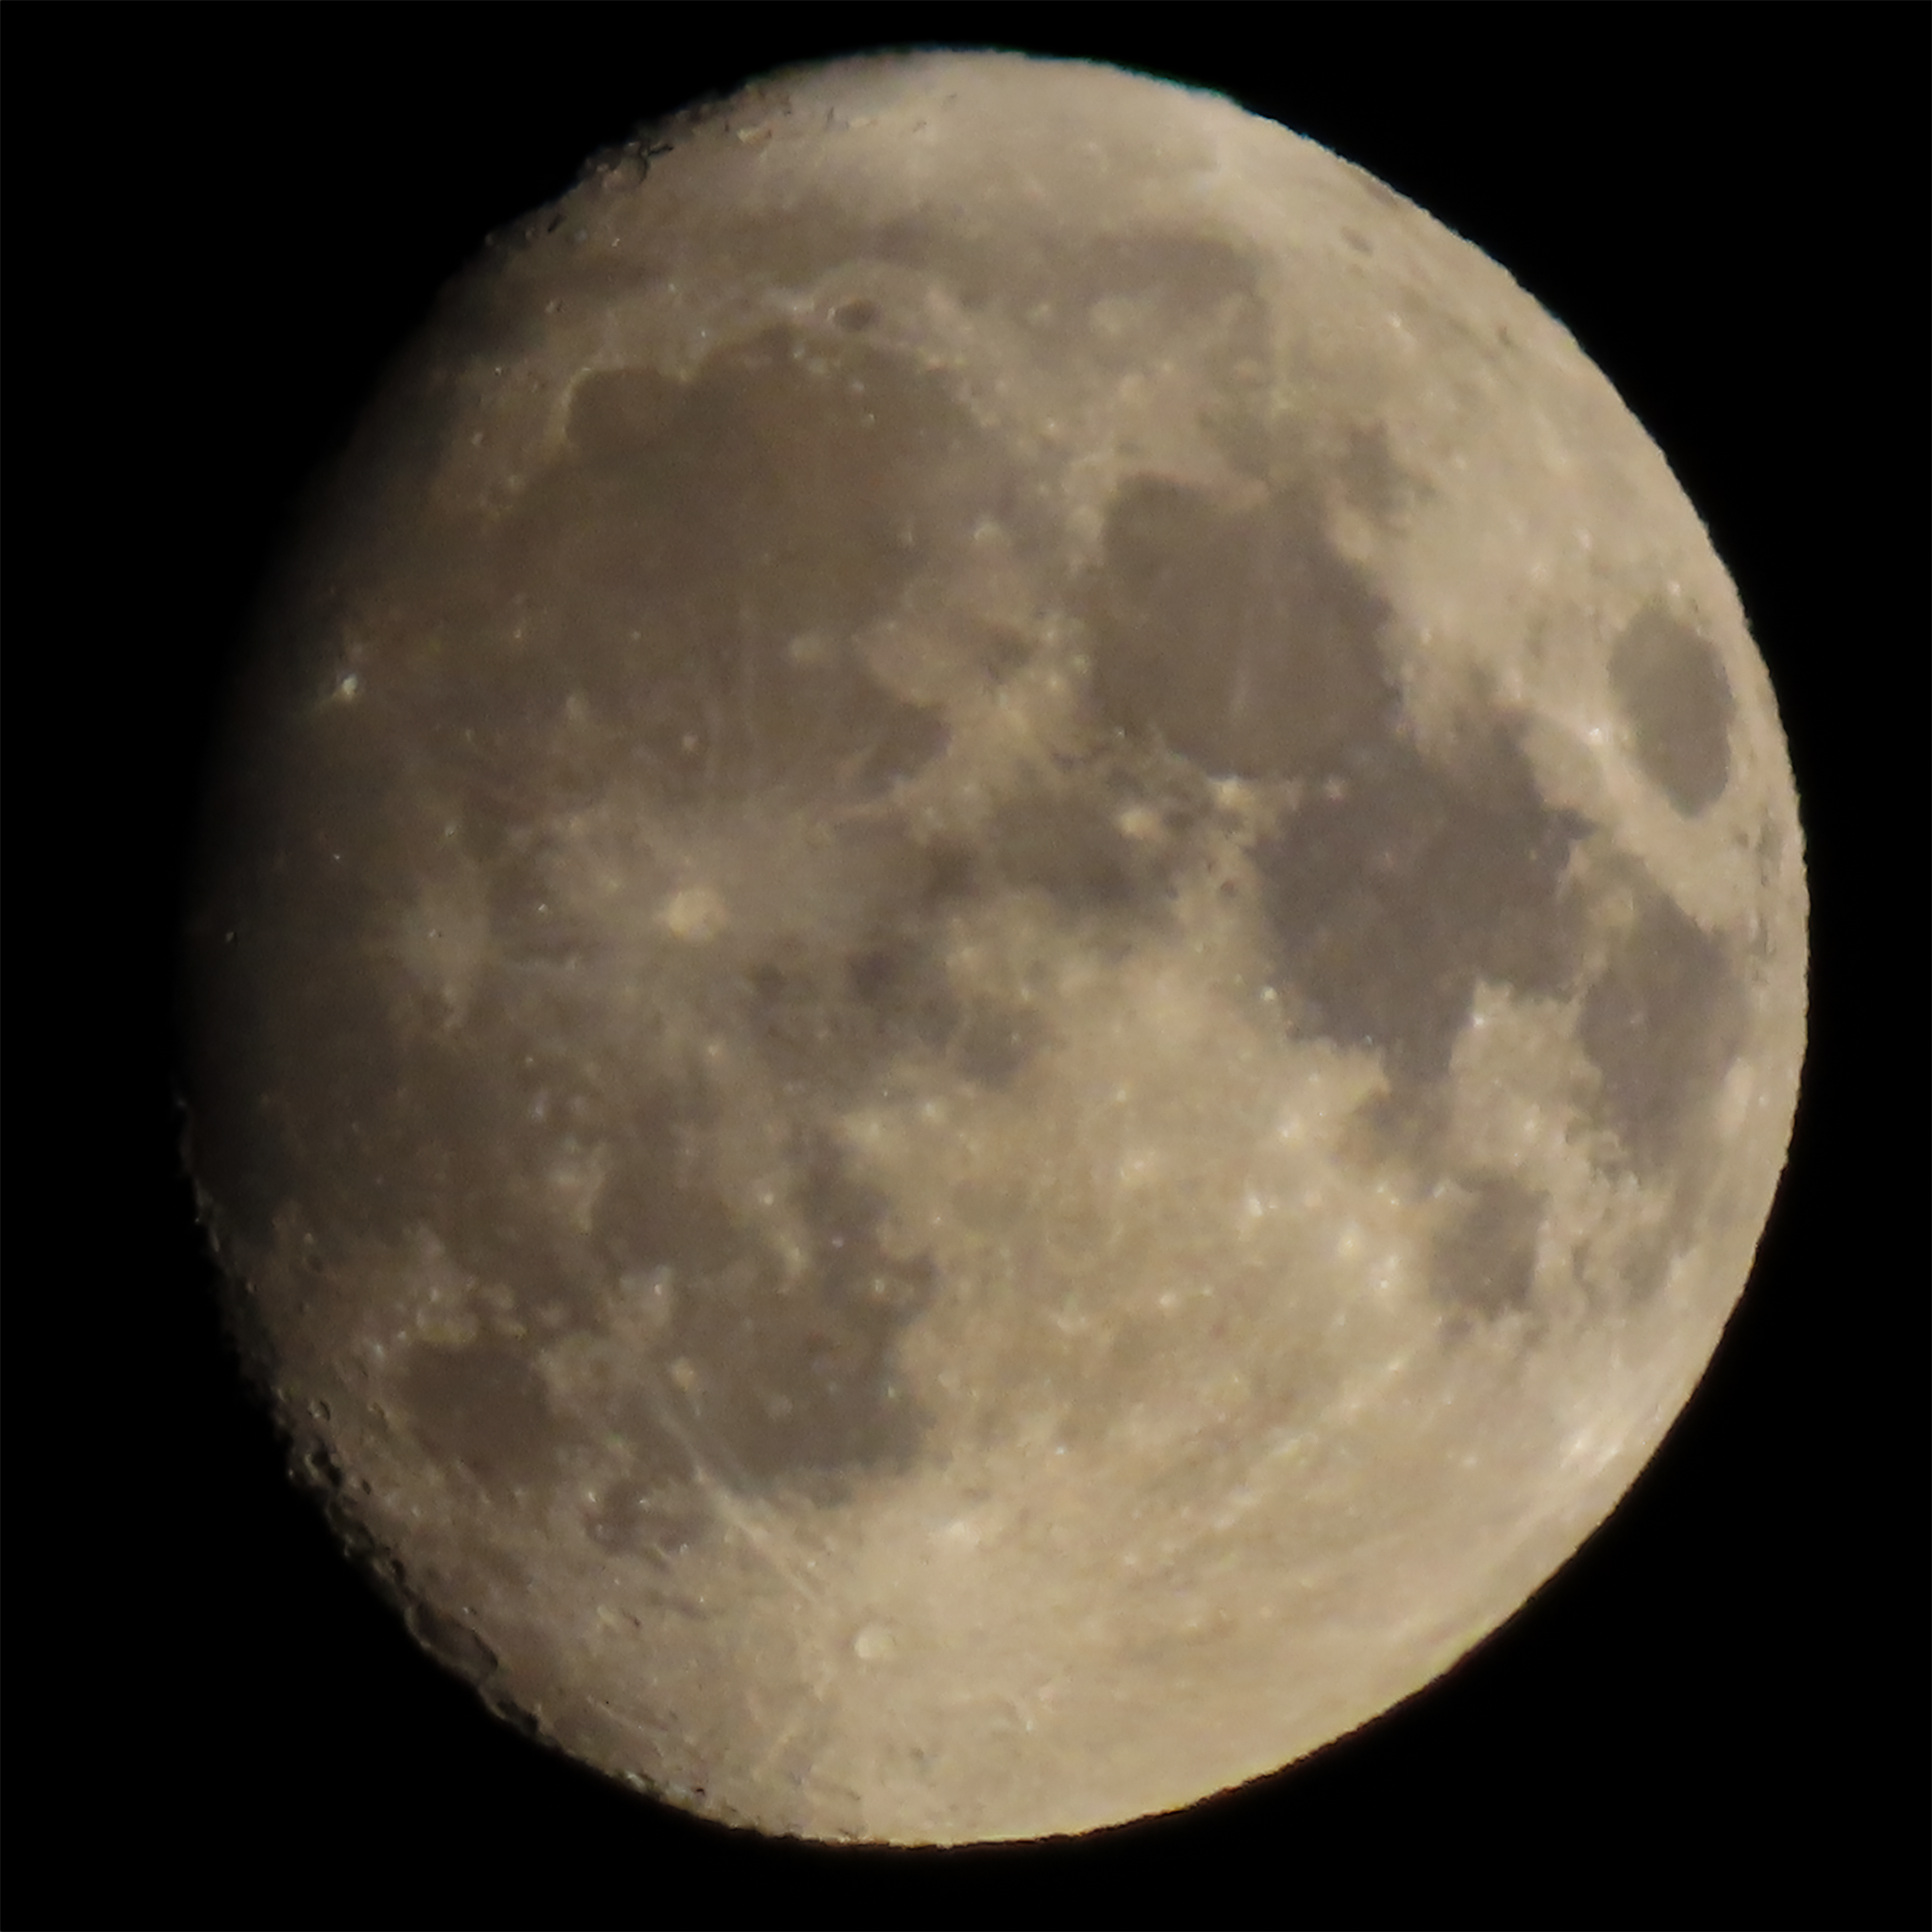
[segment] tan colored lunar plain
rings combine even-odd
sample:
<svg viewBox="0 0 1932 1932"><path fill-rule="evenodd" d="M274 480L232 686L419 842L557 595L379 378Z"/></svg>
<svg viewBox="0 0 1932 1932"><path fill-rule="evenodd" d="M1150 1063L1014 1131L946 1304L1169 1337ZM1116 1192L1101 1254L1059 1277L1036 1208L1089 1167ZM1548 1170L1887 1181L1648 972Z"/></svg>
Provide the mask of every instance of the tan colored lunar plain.
<svg viewBox="0 0 1932 1932"><path fill-rule="evenodd" d="M785 73L607 158L460 279L372 410L281 585L236 705L188 938L198 1001L190 1151L249 1345L342 1532L391 1584L422 1640L549 1741L636 1787L767 1833L939 1843L1074 1833L1186 1804L1307 1755L1424 1686L1520 1607L1611 1510L1694 1388L1745 1281L1785 1153L1803 1044L1806 904L1798 822L1774 698L1728 579L1663 458L1565 330L1478 252L1349 164L1224 100L1103 67L933 53Z"/></svg>

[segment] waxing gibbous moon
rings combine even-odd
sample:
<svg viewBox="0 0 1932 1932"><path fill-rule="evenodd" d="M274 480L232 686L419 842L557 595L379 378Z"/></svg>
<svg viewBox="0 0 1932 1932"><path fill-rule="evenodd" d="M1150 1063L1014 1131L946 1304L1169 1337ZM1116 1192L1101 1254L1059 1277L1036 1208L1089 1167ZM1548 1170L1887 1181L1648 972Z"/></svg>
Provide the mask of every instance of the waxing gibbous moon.
<svg viewBox="0 0 1932 1932"><path fill-rule="evenodd" d="M205 855L188 910L190 1157L248 1353L332 1519L428 1647L527 1730L628 1785L733 1824L813 1839L947 1844L1076 1833L1183 1806L1308 1755L1424 1687L1515 1611L1611 1511L1693 1390L1745 1280L1785 1156L1804 1042L1806 905L1800 827L1774 697L1729 579L1662 456L1572 338L1498 267L1367 175L1223 99L1112 69L1004 55L915 54L788 72L639 138L483 252L377 395L268 599L208 789Z"/></svg>

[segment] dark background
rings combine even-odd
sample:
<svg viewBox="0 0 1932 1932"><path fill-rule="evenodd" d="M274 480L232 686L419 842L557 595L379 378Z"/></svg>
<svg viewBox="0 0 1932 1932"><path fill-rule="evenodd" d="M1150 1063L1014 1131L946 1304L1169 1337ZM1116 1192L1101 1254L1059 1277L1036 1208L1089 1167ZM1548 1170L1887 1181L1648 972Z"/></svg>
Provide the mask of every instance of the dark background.
<svg viewBox="0 0 1932 1932"><path fill-rule="evenodd" d="M9 770L6 1594L7 1918L21 1926L948 1924L1908 1925L1927 1921L1926 1257L1927 16L1924 8L17 8L9 11L6 260ZM281 1477L278 1447L234 1378L175 1147L168 1007L176 871L215 675L283 511L394 345L486 233L567 187L582 158L646 118L782 60L910 42L1005 44L1119 60L1234 93L1382 176L1502 261L1577 335L1666 450L1736 577L1779 692L1804 805L1814 900L1813 1033L1792 1159L1754 1280L1701 1391L1620 1512L1512 1624L1428 1692L1295 1771L1181 1815L1074 1843L923 1855L767 1844L646 1806L522 1742L416 1652Z"/></svg>

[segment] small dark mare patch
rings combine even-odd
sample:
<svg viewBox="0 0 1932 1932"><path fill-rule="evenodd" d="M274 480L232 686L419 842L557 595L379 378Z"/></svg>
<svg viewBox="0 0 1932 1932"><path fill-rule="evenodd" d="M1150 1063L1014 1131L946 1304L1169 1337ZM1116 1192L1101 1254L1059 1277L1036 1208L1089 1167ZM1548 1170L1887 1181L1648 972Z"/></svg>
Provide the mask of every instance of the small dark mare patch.
<svg viewBox="0 0 1932 1932"><path fill-rule="evenodd" d="M1456 1209L1435 1243L1431 1257L1430 1290L1445 1305L1489 1318L1529 1308L1535 1278L1538 1237L1548 1205L1547 1197L1503 1174L1480 1174L1465 1179L1457 1190Z"/></svg>
<svg viewBox="0 0 1932 1932"><path fill-rule="evenodd" d="M1736 703L1719 654L1707 639L1659 605L1652 603L1635 617L1612 646L1609 667L1613 693L1629 727L1632 749L1641 767L1681 814L1696 816L1713 805L1725 791L1730 775L1729 732Z"/></svg>
<svg viewBox="0 0 1932 1932"><path fill-rule="evenodd" d="M1743 986L1724 943L1703 931L1670 897L1646 881L1641 887L1634 918L1584 997L1578 1030L1580 1044L1600 1075L1602 1110L1637 1172L1656 1178L1666 1175L1696 1122L1714 1099L1723 1074L1742 1045L1748 1017Z"/></svg>
<svg viewBox="0 0 1932 1932"><path fill-rule="evenodd" d="M1135 738L1153 738L1217 776L1284 777L1331 768L1349 746L1389 729L1396 700L1378 648L1387 609L1360 573L1329 545L1318 503L1299 491L1280 491L1257 510L1230 510L1192 489L1158 475L1130 479L1115 498L1108 519L1102 562L1088 587L1084 608L1093 638L1093 695L1107 721Z"/></svg>
<svg viewBox="0 0 1932 1932"><path fill-rule="evenodd" d="M1455 1041L1469 1017L1477 982L1488 978L1533 994L1559 990L1574 961L1575 936L1562 890L1572 849L1588 828L1584 820L1544 803L1525 756L1500 723L1483 722L1454 768L1424 757L1399 732L1370 736L1341 765L1342 777L1313 792L1257 851L1264 913L1300 1010L1298 1024L1344 1046L1380 1050L1397 1079L1427 1082L1446 1073Z"/></svg>

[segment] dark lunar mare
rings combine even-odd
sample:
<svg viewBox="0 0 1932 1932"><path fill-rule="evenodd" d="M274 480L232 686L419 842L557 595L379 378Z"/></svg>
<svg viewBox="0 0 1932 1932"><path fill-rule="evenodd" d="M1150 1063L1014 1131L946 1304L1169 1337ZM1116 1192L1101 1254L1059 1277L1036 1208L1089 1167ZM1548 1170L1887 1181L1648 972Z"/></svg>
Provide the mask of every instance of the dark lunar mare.
<svg viewBox="0 0 1932 1932"><path fill-rule="evenodd" d="M991 1078L1025 1053L1022 1020L949 999L915 915L937 862L920 861L862 947L830 952L809 931L778 936L768 958L738 958L686 1015L691 1027L725 1025L771 1062L787 1117L782 1141L811 1250L801 1274L727 1204L707 1165L719 1098L676 1058L645 1077L583 986L620 983L626 968L551 900L541 826L620 782L718 822L750 800L805 817L850 808L928 759L944 737L936 715L891 693L858 662L851 640L941 555L957 521L925 479L999 476L943 383L850 335L775 329L720 352L686 383L634 370L587 376L572 400L566 452L508 507L463 519L418 505L423 543L378 582L277 612L284 639L356 628L354 605L391 613L345 698L312 651L298 673L281 658L244 706L217 791L190 943L192 1158L231 1254L273 1252L294 1203L316 1267L305 1293L383 1292L371 1251L408 1253L426 1228L473 1289L507 1291L515 1329L412 1345L390 1392L422 1448L499 1494L555 1480L612 1431L628 1445L627 1474L596 1512L606 1539L674 1541L691 1531L690 1511L659 1493L690 1476L693 1452L727 1482L836 1487L842 1472L904 1462L920 1430L891 1370L894 1338L930 1291L929 1265L879 1246L880 1210L816 1125L828 1063L861 1070L914 1040L955 1051L967 1072ZM534 1362L535 1346L601 1330L617 1283L660 1272L674 1317L629 1387L565 1416ZM460 1014L404 972L391 939L427 882L459 874L483 880L487 943ZM564 1214L545 1180L560 1160L604 1163L589 1223ZM304 1328L293 1307L265 1310L269 1343Z"/></svg>
<svg viewBox="0 0 1932 1932"><path fill-rule="evenodd" d="M727 1098L683 1054L620 1042L601 1001L628 970L593 923L555 902L548 826L630 784L662 811L726 828L750 807L841 826L943 745L941 720L874 678L852 645L979 515L1011 511L1006 470L940 379L860 340L875 318L847 304L822 331L779 326L722 349L683 382L639 369L591 374L573 391L563 451L512 499L455 513L421 496L396 507L419 540L401 546L347 510L321 527L358 531L372 580L343 588L336 557L309 557L266 627L284 652L264 661L212 795L201 897L191 922L192 1161L233 1253L286 1250L291 1204L302 1229L303 1297L397 1294L426 1233L449 1274L502 1318L407 1346L383 1395L422 1451L500 1500L599 1468L585 1524L608 1546L666 1556L705 1530L693 1457L718 1481L835 1497L858 1470L904 1467L924 1426L893 1373L895 1340L934 1291L930 1263L882 1245L882 1205L849 1171L820 1124L829 1098L866 1092L901 1055L937 1055L968 1082L1009 1080L1042 1043L1032 1015L956 992L941 965L947 920L984 893L1040 892L1090 940L1169 915L1161 869L1115 823L1133 788L1120 768L1002 800L981 837L945 840L872 816L832 835L871 881L858 937L797 924L732 950L679 994L682 1031L733 1039L766 1067L808 1251L801 1272L728 1202L709 1163ZM479 880L484 947L459 1012L402 968L392 938L428 884ZM609 1334L627 1282L659 1282L672 1313L626 1372L579 1387L562 1410L537 1351ZM564 1212L548 1179L559 1164L602 1163L587 1219ZM380 488L384 449L416 450L425 430L391 404L361 488ZM256 1327L267 1374L311 1316L269 1307ZM329 650L361 631L372 638L350 692ZM408 1328L403 1303L336 1313Z"/></svg>
<svg viewBox="0 0 1932 1932"><path fill-rule="evenodd" d="M1596 826L1543 798L1515 723L1477 691L1449 741L1424 747L1407 724L1388 658L1388 609L1361 571L1329 542L1320 502L1301 485L1279 485L1260 508L1233 509L1174 479L1130 478L1110 508L1099 566L1084 591L1084 611L1094 640L1093 697L1114 728L1183 756L1212 776L1296 781L1297 800L1254 853L1261 913L1278 962L1284 1019L1292 1031L1378 1053L1396 1091L1362 1116L1370 1159L1401 1158L1440 1174L1460 1204L1441 1239L1432 1278L1478 1316L1526 1306L1546 1196L1509 1177L1467 1168L1447 1137L1442 1084L1481 981L1530 996L1581 998L1578 1041L1601 1081L1596 1106L1632 1170L1656 1179L1687 1158L1702 1173L1709 1161L1692 1143L1724 1070L1742 1044L1745 1012L1738 963L1637 868L1617 870L1618 889L1635 891L1636 910L1592 979L1590 907L1573 858ZM1707 643L1652 608L1619 641L1612 678L1638 724L1644 763L1682 810L1703 808L1726 782L1729 693ZM1357 438L1354 499L1391 516L1418 492L1390 472L1385 446Z"/></svg>
<svg viewBox="0 0 1932 1932"><path fill-rule="evenodd" d="M1138 304L1142 325L1216 341L1208 431L1238 469L1271 482L1258 508L1234 509L1169 476L1131 476L1110 505L1097 564L1070 592L1089 637L1099 748L1087 773L1003 800L974 841L870 824L878 884L858 938L799 926L720 955L683 1016L749 1050L767 1072L808 1254L790 1266L711 1171L723 1097L680 1053L640 1065L583 988L623 978L605 936L552 903L542 827L624 786L716 826L749 807L840 826L945 748L944 720L875 677L854 642L985 516L1024 526L1024 487L941 376L888 347L893 317L870 297L726 344L684 380L636 368L586 374L571 394L561 452L511 496L449 510L415 486L447 419L439 381L377 413L382 434L319 527L363 544L369 581L343 585L339 555L316 553L275 622L291 651L258 681L212 797L204 885L191 926L192 1161L231 1253L274 1251L297 1204L309 1293L431 1230L460 1277L508 1294L514 1327L412 1346L392 1392L422 1448L493 1495L555 1482L621 1441L623 1471L585 1505L587 1527L609 1546L666 1555L703 1530L691 1459L730 1485L835 1496L857 1472L905 1467L924 1428L893 1371L897 1340L936 1289L929 1260L888 1251L883 1210L822 1130L827 1099L866 1091L901 1055L937 1056L969 1082L1009 1081L1043 1043L1031 1014L960 996L941 965L948 917L986 892L1039 892L1084 943L1111 944L1170 915L1164 862L1120 833L1122 808L1144 800L1150 753L1181 800L1222 776L1295 782L1299 802L1252 857L1290 1028L1379 1054L1413 1120L1429 1120L1479 980L1534 994L1574 994L1585 958L1571 856L1593 827L1543 801L1511 723L1474 701L1457 741L1424 751L1405 724L1375 588L1329 541L1309 459L1257 430L1268 348L1253 263L1224 242L1155 234L1092 239L1069 251L908 224L849 251L944 277L969 310L1035 281L1034 328L1106 358L1085 318L1106 297ZM1584 995L1580 1041L1602 1078L1602 1112L1634 1168L1654 1175L1681 1157L1743 1024L1731 962L1664 894L1647 886L1607 969ZM1681 811L1704 810L1727 781L1730 695L1709 646L1657 606L1617 642L1611 675L1644 768ZM1457 1190L1436 1270L1479 1316L1524 1305L1544 1199L1507 1177L1462 1170L1446 1140L1409 1128L1379 1147L1435 1164ZM482 879L487 945L460 1014L400 968L391 937L425 888L452 870ZM635 1374L559 1407L534 1349L610 1332L614 1296L641 1277L667 1283L672 1313ZM1370 514L1394 517L1424 491L1365 428L1339 453L1338 486ZM510 340L512 320L486 273L445 306L473 344ZM771 275L824 273L825 238L798 229L741 238ZM559 1161L605 1163L587 1220L565 1214L545 1181ZM334 638L376 638L352 702L335 702ZM264 1349L304 1317L267 1309Z"/></svg>
<svg viewBox="0 0 1932 1932"><path fill-rule="evenodd" d="M1645 606L1616 639L1608 660L1612 690L1629 725L1638 762L1681 814L1695 817L1711 808L1726 790L1730 775L1729 733L1736 703L1715 646L1691 625L1657 601Z"/></svg>

